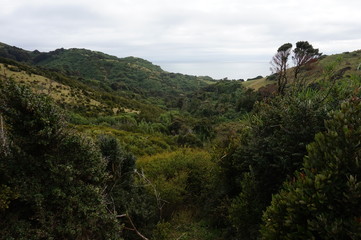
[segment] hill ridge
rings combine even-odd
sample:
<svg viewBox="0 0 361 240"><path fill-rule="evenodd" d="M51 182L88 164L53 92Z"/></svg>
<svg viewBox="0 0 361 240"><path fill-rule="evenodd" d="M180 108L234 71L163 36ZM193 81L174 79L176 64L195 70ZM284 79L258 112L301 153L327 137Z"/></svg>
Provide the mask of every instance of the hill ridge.
<svg viewBox="0 0 361 240"><path fill-rule="evenodd" d="M12 47L6 44L0 44L0 57L3 57L34 66L38 66L60 72L66 75L74 77L85 84L93 88L114 93L118 95L130 98L140 99L161 98L163 102L161 105L167 103L173 104L183 94L187 94L197 90L216 81L209 77L200 77L164 71L160 66L154 64L147 60L132 56L121 58L97 51L79 48L72 48L68 49L60 48L47 52L41 52L37 50L29 51L16 47Z"/></svg>

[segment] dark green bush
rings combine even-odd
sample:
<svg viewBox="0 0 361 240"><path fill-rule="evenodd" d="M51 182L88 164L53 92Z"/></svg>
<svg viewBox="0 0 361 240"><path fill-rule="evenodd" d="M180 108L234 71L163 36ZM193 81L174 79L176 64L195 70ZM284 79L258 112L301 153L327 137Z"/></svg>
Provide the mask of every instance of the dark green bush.
<svg viewBox="0 0 361 240"><path fill-rule="evenodd" d="M0 231L3 239L80 239L84 238L101 239L119 239L120 226L113 214L109 213L106 207L106 198L102 193L107 178L106 163L92 141L67 129L61 112L44 97L34 95L29 89L17 85L10 81L0 81L0 110L4 125L2 129L6 129L2 137L0 169L0 186L6 185L16 194L2 211L0 221Z"/></svg>
<svg viewBox="0 0 361 240"><path fill-rule="evenodd" d="M340 111L333 112L332 119L326 122L326 131L316 135L315 141L307 147L308 155L304 160L303 169L297 172L292 180L287 181L280 192L273 197L272 203L265 213L263 218L262 239L361 239L361 225L360 221L361 211L361 183L358 178L361 174L361 166L359 162L361 155L360 141L361 137L361 100L356 98L343 104Z"/></svg>

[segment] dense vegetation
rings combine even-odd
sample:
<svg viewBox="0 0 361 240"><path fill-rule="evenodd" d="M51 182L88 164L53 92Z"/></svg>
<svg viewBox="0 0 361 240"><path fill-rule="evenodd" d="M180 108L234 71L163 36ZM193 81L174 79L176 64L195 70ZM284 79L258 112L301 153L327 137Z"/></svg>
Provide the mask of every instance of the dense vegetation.
<svg viewBox="0 0 361 240"><path fill-rule="evenodd" d="M268 83L258 91L245 87L242 81L218 80L168 73L147 61L133 57L121 59L97 52L81 49L59 49L49 53L31 52L0 43L0 213L0 231L3 239L200 239L359 239L361 235L361 188L360 177L361 75L358 68L361 52L345 53L340 56L323 57L306 42L298 42L294 54L299 57L303 49L311 49L314 54L310 61L290 69L286 68L267 79L252 80ZM285 50L291 55L290 43L276 53Z"/></svg>
<svg viewBox="0 0 361 240"><path fill-rule="evenodd" d="M159 67L143 59L133 57L119 58L102 53L83 49L59 49L50 52L28 51L6 45L3 45L0 49L0 56L21 62L43 67L75 77L78 81L82 82L99 90L106 91L118 95L150 102L153 104L162 106L165 105L169 107L173 106L175 98L183 95L205 86L214 81L209 77L198 77L180 74L166 72Z"/></svg>

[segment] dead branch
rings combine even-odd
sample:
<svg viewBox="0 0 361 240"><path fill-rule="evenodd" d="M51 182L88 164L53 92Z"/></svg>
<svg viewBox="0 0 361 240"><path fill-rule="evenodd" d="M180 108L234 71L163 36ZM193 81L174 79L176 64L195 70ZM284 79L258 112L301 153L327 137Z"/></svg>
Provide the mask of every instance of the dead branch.
<svg viewBox="0 0 361 240"><path fill-rule="evenodd" d="M127 214L122 214L115 217L120 218L126 217L130 223L132 227L133 228L125 227L123 228L127 230L133 231L140 237L145 240L149 240L149 239L139 232L135 226L135 225L132 220L130 216Z"/></svg>
<svg viewBox="0 0 361 240"><path fill-rule="evenodd" d="M160 220L162 217L162 210L165 204L168 203L168 202L162 199L161 198L160 194L157 190L155 185L146 177L143 171L141 173L136 169L135 168L134 172L145 181L148 185L152 187L154 194L156 198L157 204L159 211L159 216Z"/></svg>
<svg viewBox="0 0 361 240"><path fill-rule="evenodd" d="M6 131L4 125L4 120L2 115L0 113L0 134L1 148L0 148L2 152L4 155L8 155L9 151L8 153L9 148L8 150L8 144L7 140Z"/></svg>
<svg viewBox="0 0 361 240"><path fill-rule="evenodd" d="M176 240L179 240L186 234L184 233L180 235Z"/></svg>

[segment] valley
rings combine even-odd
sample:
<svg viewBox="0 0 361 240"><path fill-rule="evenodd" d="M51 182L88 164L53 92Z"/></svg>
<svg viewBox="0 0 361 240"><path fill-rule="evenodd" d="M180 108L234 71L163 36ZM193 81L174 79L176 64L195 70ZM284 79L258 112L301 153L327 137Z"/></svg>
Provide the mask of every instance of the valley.
<svg viewBox="0 0 361 240"><path fill-rule="evenodd" d="M224 80L168 72L146 60L134 57L121 58L85 49L59 49L49 52L29 51L0 43L0 114L1 120L0 209L4 214L0 227L5 236L26 240L30 235L37 239L96 239L212 240L217 239L300 239L285 236L295 233L294 226L307 230L303 234L319 234L320 225L325 222L336 229L326 233L342 239L352 232L354 239L361 236L359 220L360 186L357 178L361 170L357 160L360 156L361 70L361 50L328 56L321 56L315 61L301 67L298 77L293 79L295 68L288 68L284 75L289 78L283 93L277 91L279 75L275 74L246 81ZM309 218L314 219L311 223L303 218L304 204L310 209ZM340 214L334 222L332 213L324 208L332 208Z"/></svg>

